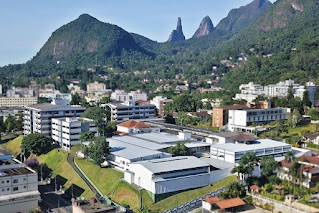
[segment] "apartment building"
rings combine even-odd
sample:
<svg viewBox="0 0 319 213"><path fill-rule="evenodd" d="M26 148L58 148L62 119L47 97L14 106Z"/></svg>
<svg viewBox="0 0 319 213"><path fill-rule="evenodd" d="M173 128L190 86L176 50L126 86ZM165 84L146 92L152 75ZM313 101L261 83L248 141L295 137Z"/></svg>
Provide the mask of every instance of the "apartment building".
<svg viewBox="0 0 319 213"><path fill-rule="evenodd" d="M247 127L251 126L253 123L258 124L263 124L268 123L272 121L279 120L284 120L288 118L286 114L290 112L290 109L284 108L270 108L266 109L243 109L229 110L228 115L228 129L231 131L244 131L248 130Z"/></svg>
<svg viewBox="0 0 319 213"><path fill-rule="evenodd" d="M249 82L248 84L244 84L240 85L239 90L240 88L241 93L236 95L234 99L236 100L243 99L247 101L247 102L251 102L255 99L260 95L264 95L264 90L263 86L262 86L258 84L254 84L253 82Z"/></svg>
<svg viewBox="0 0 319 213"><path fill-rule="evenodd" d="M115 90L115 91L111 93L111 100L119 102L123 102L132 100L132 97L127 93L123 90Z"/></svg>
<svg viewBox="0 0 319 213"><path fill-rule="evenodd" d="M133 100L137 101L141 100L143 101L147 101L147 99L148 97L146 93L140 90L136 90L138 91L132 91L129 93L128 94L132 99Z"/></svg>
<svg viewBox="0 0 319 213"><path fill-rule="evenodd" d="M136 101L130 100L132 101L120 102L114 102L104 105L100 105L103 107L109 107L111 110L111 120L119 123L128 120L133 119L154 118L156 114L156 106L152 104L146 103L136 103Z"/></svg>
<svg viewBox="0 0 319 213"><path fill-rule="evenodd" d="M224 106L213 108L212 121L212 126L215 127L221 127L227 124L228 122L228 114L229 110L242 109L246 109L250 108L246 105L231 105L229 106Z"/></svg>
<svg viewBox="0 0 319 213"><path fill-rule="evenodd" d="M64 117L60 118L52 118L52 138L53 142L54 142L63 148L69 151L72 146L77 144L81 144L80 137L82 132L87 132L89 131L93 133L96 137L98 136L97 129L96 125L90 119L75 117Z"/></svg>
<svg viewBox="0 0 319 213"><path fill-rule="evenodd" d="M23 114L24 131L22 132L26 135L33 133L41 133L51 137L51 122L52 118L71 117L79 117L86 109L82 107L74 107L62 105L56 105L48 103L41 103L43 104L38 104L26 107L25 108Z"/></svg>
<svg viewBox="0 0 319 213"><path fill-rule="evenodd" d="M99 83L95 81L94 83L88 83L87 86L87 92L89 93L97 91L106 90L106 85L103 83Z"/></svg>
<svg viewBox="0 0 319 213"><path fill-rule="evenodd" d="M19 107L21 108L36 104L38 103L38 98L36 97L21 97L18 96L14 97L0 97L0 107Z"/></svg>
<svg viewBox="0 0 319 213"><path fill-rule="evenodd" d="M150 102L150 103L155 105L157 109L157 113L162 116L164 115L164 113L165 105L170 102L172 102L172 99L167 99L166 97L162 96L157 96L153 98Z"/></svg>
<svg viewBox="0 0 319 213"><path fill-rule="evenodd" d="M34 171L19 161L14 159L12 155L6 155L0 152L0 202L0 213L13 213L15 212L28 213L36 208L40 199L40 194L38 190L38 174Z"/></svg>

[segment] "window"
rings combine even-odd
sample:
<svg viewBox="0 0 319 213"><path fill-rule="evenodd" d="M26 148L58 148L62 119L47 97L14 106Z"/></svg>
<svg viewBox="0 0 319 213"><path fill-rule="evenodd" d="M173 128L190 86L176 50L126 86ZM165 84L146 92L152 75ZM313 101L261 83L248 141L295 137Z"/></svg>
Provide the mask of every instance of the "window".
<svg viewBox="0 0 319 213"><path fill-rule="evenodd" d="M18 183L18 179L13 179L13 183Z"/></svg>
<svg viewBox="0 0 319 213"><path fill-rule="evenodd" d="M25 185L24 188L27 188Z"/></svg>
<svg viewBox="0 0 319 213"><path fill-rule="evenodd" d="M1 181L2 184L4 184L4 181Z"/></svg>
<svg viewBox="0 0 319 213"><path fill-rule="evenodd" d="M8 183L11 181L7 180L7 184Z"/></svg>
<svg viewBox="0 0 319 213"><path fill-rule="evenodd" d="M11 188L7 188L7 191L11 190L9 189Z"/></svg>
<svg viewBox="0 0 319 213"><path fill-rule="evenodd" d="M13 187L13 191L18 191L18 187Z"/></svg>
<svg viewBox="0 0 319 213"><path fill-rule="evenodd" d="M2 192L6 191L4 190L6 189L2 189Z"/></svg>

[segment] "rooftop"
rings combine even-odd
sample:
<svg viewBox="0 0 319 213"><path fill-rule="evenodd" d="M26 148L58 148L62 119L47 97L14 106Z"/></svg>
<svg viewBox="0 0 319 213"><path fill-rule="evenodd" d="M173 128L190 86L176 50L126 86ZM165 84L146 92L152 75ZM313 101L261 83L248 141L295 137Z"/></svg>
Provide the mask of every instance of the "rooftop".
<svg viewBox="0 0 319 213"><path fill-rule="evenodd" d="M238 143L238 144L233 143L229 143L212 145L213 148L223 149L227 151L234 152L240 152L253 150L271 148L278 147L287 146L291 147L291 145L283 142L277 141L270 139L260 139L256 140L251 144Z"/></svg>
<svg viewBox="0 0 319 213"><path fill-rule="evenodd" d="M131 160L148 156L157 155L159 155L163 153L158 151L157 151L138 146L124 142L116 140L112 138L108 139L107 140L111 148L110 153L111 151L111 154L121 157ZM121 136L124 137L126 136Z"/></svg>
<svg viewBox="0 0 319 213"><path fill-rule="evenodd" d="M223 106L217 107L217 109L229 110L242 109L248 109L249 107L247 105L243 104L235 104L237 105L233 105Z"/></svg>
<svg viewBox="0 0 319 213"><path fill-rule="evenodd" d="M235 165L234 163L230 163L226 161L220 160L213 158L203 158L199 159L206 163L216 168L221 169L233 168Z"/></svg>
<svg viewBox="0 0 319 213"><path fill-rule="evenodd" d="M127 121L126 121L117 125L118 126L120 126L130 128L149 128L150 126L141 122L140 122L133 120L129 120Z"/></svg>
<svg viewBox="0 0 319 213"><path fill-rule="evenodd" d="M219 201L215 203L220 209L225 209L241 206L246 204L243 200L238 197L237 198L233 198Z"/></svg>
<svg viewBox="0 0 319 213"><path fill-rule="evenodd" d="M208 164L193 156L180 156L176 157L173 157L158 159L143 161L137 162L133 164L139 164L141 165L153 173L158 173L174 171L189 169L202 167L206 167L210 166Z"/></svg>
<svg viewBox="0 0 319 213"><path fill-rule="evenodd" d="M254 141L255 139L256 138L245 134L240 134L232 136L229 138L235 141Z"/></svg>
<svg viewBox="0 0 319 213"><path fill-rule="evenodd" d="M66 105L56 105L48 103L40 103L42 104L37 104L26 107L28 109L34 109L42 111L48 111L67 110L85 110L85 108L81 107L74 107Z"/></svg>
<svg viewBox="0 0 319 213"><path fill-rule="evenodd" d="M214 203L218 202L219 201L221 200L217 197L208 197L210 198L206 198L203 200L211 204Z"/></svg>

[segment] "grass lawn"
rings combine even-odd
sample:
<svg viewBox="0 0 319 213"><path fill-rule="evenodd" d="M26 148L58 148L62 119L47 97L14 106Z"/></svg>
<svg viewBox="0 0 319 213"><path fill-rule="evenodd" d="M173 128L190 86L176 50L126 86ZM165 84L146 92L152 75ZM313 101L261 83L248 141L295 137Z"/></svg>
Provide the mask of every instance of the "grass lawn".
<svg viewBox="0 0 319 213"><path fill-rule="evenodd" d="M70 165L68 164L67 159L67 152L61 149L55 149L44 155L39 156L38 159L41 164L44 163L46 164L48 168L52 170L51 176L52 178L56 176L57 174L63 178L58 178L66 181L63 185L64 190L71 190L71 188L70 188L72 184L77 185L72 187L74 189L78 187L82 188L84 191L81 195L81 197L89 198L94 196L94 195L83 181L76 173ZM83 192L80 188L78 191Z"/></svg>
<svg viewBox="0 0 319 213"><path fill-rule="evenodd" d="M23 137L21 136L20 136L4 144L3 145L7 151L9 151L12 155L17 156L21 151L21 146Z"/></svg>
<svg viewBox="0 0 319 213"><path fill-rule="evenodd" d="M136 212L136 211L140 209L141 204L140 199L140 195L139 191L128 184L127 182L121 181L115 189L115 193L110 196L112 200L113 200L122 205L129 205L132 210Z"/></svg>
<svg viewBox="0 0 319 213"><path fill-rule="evenodd" d="M217 182L212 185L214 186L208 186L196 189L183 192L167 198L149 206L147 208L153 211L159 211L161 212L192 200L202 196L216 190L220 188L228 185L233 182L237 181L237 179L235 176L231 176Z"/></svg>
<svg viewBox="0 0 319 213"><path fill-rule="evenodd" d="M76 159L77 164L78 164L85 173L94 183L104 195L110 196L115 188L120 182L120 179L124 177L123 173L113 169L109 168L101 168L90 161L86 159Z"/></svg>

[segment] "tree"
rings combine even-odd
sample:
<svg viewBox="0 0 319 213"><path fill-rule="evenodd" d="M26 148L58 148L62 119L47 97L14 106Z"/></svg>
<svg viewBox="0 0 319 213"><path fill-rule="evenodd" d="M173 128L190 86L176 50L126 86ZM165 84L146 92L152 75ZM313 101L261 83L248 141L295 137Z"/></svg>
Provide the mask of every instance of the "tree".
<svg viewBox="0 0 319 213"><path fill-rule="evenodd" d="M107 158L108 157L110 153L110 149L109 144L106 140L106 137L102 136L98 136L100 137L95 138L93 143L90 146L88 150L88 156L92 159L95 164L100 166Z"/></svg>
<svg viewBox="0 0 319 213"><path fill-rule="evenodd" d="M239 161L238 166L234 167L231 172L234 173L242 174L243 180L245 180L245 175L252 176L253 171L255 166L257 165L259 161L259 157L256 156L256 153L247 152Z"/></svg>
<svg viewBox="0 0 319 213"><path fill-rule="evenodd" d="M307 112L306 114L310 116L311 116L311 120L318 120L319 118L319 112L314 108L310 108Z"/></svg>
<svg viewBox="0 0 319 213"><path fill-rule="evenodd" d="M70 105L79 105L81 101L81 98L77 92L73 94L71 98Z"/></svg>
<svg viewBox="0 0 319 213"><path fill-rule="evenodd" d="M90 107L80 116L82 117L92 119L94 123L97 127L99 132L101 132L104 134L105 129L104 128L107 117L107 111L101 108L96 106L97 107Z"/></svg>
<svg viewBox="0 0 319 213"><path fill-rule="evenodd" d="M220 197L223 199L226 199L238 197L243 197L247 194L246 193L244 186L238 182L233 182L227 186L226 190L220 193L219 196Z"/></svg>
<svg viewBox="0 0 319 213"><path fill-rule="evenodd" d="M15 117L10 114L9 115L5 121L6 129L7 132L12 132L14 130L16 121L15 122Z"/></svg>
<svg viewBox="0 0 319 213"><path fill-rule="evenodd" d="M22 151L23 150L25 150L26 153L30 153L40 156L38 155L44 154L50 151L52 147L51 140L46 136L40 133L33 133L23 138L21 146Z"/></svg>
<svg viewBox="0 0 319 213"><path fill-rule="evenodd" d="M284 160L289 163L295 161L296 157L295 157L293 152L292 151L288 151L285 155L285 156Z"/></svg>
<svg viewBox="0 0 319 213"><path fill-rule="evenodd" d="M81 132L80 135L79 140L82 142L93 141L94 137L94 133L93 133L90 131L86 132Z"/></svg>
<svg viewBox="0 0 319 213"><path fill-rule="evenodd" d="M3 132L5 132L6 128L6 126L3 120L3 116L0 116L0 140L1 142L1 137Z"/></svg>
<svg viewBox="0 0 319 213"><path fill-rule="evenodd" d="M290 115L290 123L291 127L295 128L300 120L301 120L302 117L300 113L297 109L294 109L293 113Z"/></svg>
<svg viewBox="0 0 319 213"><path fill-rule="evenodd" d="M117 123L114 121L109 121L106 126L105 130L105 134L108 136L112 136L113 132L115 132L117 128Z"/></svg>
<svg viewBox="0 0 319 213"><path fill-rule="evenodd" d="M104 104L109 103L111 100L109 96L105 96L101 98L101 103Z"/></svg>
<svg viewBox="0 0 319 213"><path fill-rule="evenodd" d="M269 177L274 174L274 172L278 167L279 165L278 164L273 157L267 156L263 156L261 160L261 166L262 172L261 170L262 175L266 176L264 177Z"/></svg>
<svg viewBox="0 0 319 213"><path fill-rule="evenodd" d="M23 116L22 112L19 112L18 114L18 118L15 123L15 128L18 132L19 131L23 130Z"/></svg>
<svg viewBox="0 0 319 213"><path fill-rule="evenodd" d="M176 145L168 148L168 152L174 156L184 156L188 154L188 149L184 143L176 143Z"/></svg>
<svg viewBox="0 0 319 213"><path fill-rule="evenodd" d="M206 102L203 107L204 109L211 110L212 108L212 106L210 102Z"/></svg>

